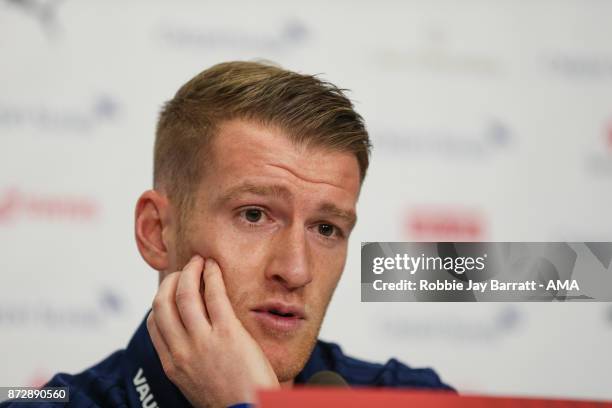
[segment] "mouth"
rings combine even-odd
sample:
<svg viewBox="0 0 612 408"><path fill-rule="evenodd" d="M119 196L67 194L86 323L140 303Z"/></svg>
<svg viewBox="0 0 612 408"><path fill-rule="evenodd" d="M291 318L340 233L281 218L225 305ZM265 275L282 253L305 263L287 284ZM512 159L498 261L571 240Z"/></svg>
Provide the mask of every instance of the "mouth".
<svg viewBox="0 0 612 408"><path fill-rule="evenodd" d="M253 314L258 322L263 328L277 332L289 333L290 332L295 331L305 322L305 315L303 307L296 305L283 304L278 302L271 302L252 309Z"/></svg>
<svg viewBox="0 0 612 408"><path fill-rule="evenodd" d="M271 309L267 311L267 312L276 316L288 318L291 318L296 317L293 313L289 312L288 313L284 313L274 309Z"/></svg>

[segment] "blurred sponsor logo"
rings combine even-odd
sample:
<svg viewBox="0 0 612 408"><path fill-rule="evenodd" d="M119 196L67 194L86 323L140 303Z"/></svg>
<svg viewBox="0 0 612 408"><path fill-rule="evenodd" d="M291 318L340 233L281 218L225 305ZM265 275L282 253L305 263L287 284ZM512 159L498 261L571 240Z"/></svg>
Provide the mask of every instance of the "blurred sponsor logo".
<svg viewBox="0 0 612 408"><path fill-rule="evenodd" d="M57 301L31 300L8 301L4 299L0 300L0 327L11 328L42 327L52 329L96 329L106 324L111 319L124 315L126 311L126 303L122 295L112 288L101 288L91 298L91 302L78 305L60 305Z"/></svg>
<svg viewBox="0 0 612 408"><path fill-rule="evenodd" d="M475 210L452 207L448 208L438 207L424 207L422 208L413 208L407 212L405 223L405 228L407 235L410 240L421 241L454 241L458 242L465 241L481 241L485 239L486 233L486 225L485 220L481 212Z"/></svg>
<svg viewBox="0 0 612 408"><path fill-rule="evenodd" d="M285 22L274 32L249 31L242 29L227 29L217 28L203 29L199 27L191 27L184 23L168 23L157 29L156 35L161 41L174 47L195 48L215 48L236 49L261 52L262 51L289 51L306 42L310 35L308 28L300 20L290 20Z"/></svg>
<svg viewBox="0 0 612 408"><path fill-rule="evenodd" d="M15 188L9 188L0 194L0 223L4 223L13 222L20 219L37 220L56 220L80 222L90 221L98 217L99 213L99 207L96 200L91 198L60 195L44 195L36 193L25 193Z"/></svg>
<svg viewBox="0 0 612 408"><path fill-rule="evenodd" d="M612 176L612 119L603 130L601 139L599 137L599 143L596 150L587 153L585 158L587 170L596 175L605 176Z"/></svg>
<svg viewBox="0 0 612 408"><path fill-rule="evenodd" d="M34 18L40 25L47 35L52 35L56 34L59 27L57 16L57 8L60 3L60 0L7 0L7 3L15 6L21 9L28 15Z"/></svg>
<svg viewBox="0 0 612 408"><path fill-rule="evenodd" d="M498 120L488 120L481 130L470 132L463 132L451 129L404 129L396 131L392 130L372 130L373 142L377 149L383 149L392 153L403 156L407 154L428 155L440 156L446 159L480 159L490 156L511 145L514 140L514 136L506 124Z"/></svg>
<svg viewBox="0 0 612 408"><path fill-rule="evenodd" d="M551 228L545 240L549 241L568 242L612 242L612 228L606 226L605 219L598 225L557 225ZM606 223L608 224L612 226L612 223Z"/></svg>
<svg viewBox="0 0 612 408"><path fill-rule="evenodd" d="M612 79L612 56L597 55L589 56L581 55L559 54L549 57L546 61L547 65L552 72L565 77L575 79Z"/></svg>
<svg viewBox="0 0 612 408"><path fill-rule="evenodd" d="M426 31L420 46L407 49L397 49L381 48L375 54L374 61L383 68L400 72L405 72L406 70L421 71L425 73L491 76L503 74L503 63L496 57L477 52L467 52L453 49L449 36L443 29L436 28Z"/></svg>
<svg viewBox="0 0 612 408"><path fill-rule="evenodd" d="M98 125L109 122L117 117L120 111L119 104L115 99L107 95L97 95L93 100L78 107L66 108L39 104L27 106L27 105L8 104L0 101L0 127L7 129L29 129L43 131L47 134L55 132L69 133L76 132L80 135L91 131Z"/></svg>
<svg viewBox="0 0 612 408"><path fill-rule="evenodd" d="M518 331L523 323L523 316L515 306L506 306L500 308L486 318L470 318L469 316L457 315L446 317L442 316L434 318L430 316L423 318L404 316L400 319L386 319L382 321L382 330L399 338L410 338L422 340L459 343L460 342L489 342L498 341Z"/></svg>

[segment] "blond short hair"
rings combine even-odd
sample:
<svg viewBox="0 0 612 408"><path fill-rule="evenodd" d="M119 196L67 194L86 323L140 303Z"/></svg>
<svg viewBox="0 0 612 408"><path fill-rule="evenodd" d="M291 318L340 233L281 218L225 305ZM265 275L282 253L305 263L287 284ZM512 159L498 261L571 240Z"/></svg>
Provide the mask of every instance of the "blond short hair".
<svg viewBox="0 0 612 408"><path fill-rule="evenodd" d="M353 153L359 164L361 180L365 177L368 166L371 145L362 117L355 111L351 102L344 94L344 90L315 76L296 73L267 63L235 61L218 64L200 73L181 87L172 99L165 104L160 114L157 126L154 153L154 185L156 189L163 189L174 204L184 210L188 207L205 168L205 157L221 122L238 118L257 121L283 129L290 139L297 144Z"/></svg>

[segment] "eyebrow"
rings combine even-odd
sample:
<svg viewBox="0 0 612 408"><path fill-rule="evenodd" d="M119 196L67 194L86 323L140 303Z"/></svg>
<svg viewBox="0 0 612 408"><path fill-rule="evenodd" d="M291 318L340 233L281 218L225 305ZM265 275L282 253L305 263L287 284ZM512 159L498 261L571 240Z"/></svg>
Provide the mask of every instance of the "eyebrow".
<svg viewBox="0 0 612 408"><path fill-rule="evenodd" d="M218 200L219 204L224 204L244 194L251 194L259 196L284 198L285 199L289 199L293 197L293 195L286 187L278 185L258 185L247 182L234 187L225 192Z"/></svg>
<svg viewBox="0 0 612 408"><path fill-rule="evenodd" d="M325 202L318 208L318 212L343 219L349 226L349 229L352 229L356 223L357 217L354 211L350 210L344 210L338 207L334 204L329 202Z"/></svg>
<svg viewBox="0 0 612 408"><path fill-rule="evenodd" d="M285 199L289 199L293 198L293 194L285 186L279 185L259 185L247 182L230 189L221 195L217 201L219 205L223 205L228 202L231 201L244 194L251 194L264 197L272 197ZM318 208L317 211L323 214L343 219L352 228L356 223L357 217L354 211L341 209L333 203L329 202L322 202Z"/></svg>

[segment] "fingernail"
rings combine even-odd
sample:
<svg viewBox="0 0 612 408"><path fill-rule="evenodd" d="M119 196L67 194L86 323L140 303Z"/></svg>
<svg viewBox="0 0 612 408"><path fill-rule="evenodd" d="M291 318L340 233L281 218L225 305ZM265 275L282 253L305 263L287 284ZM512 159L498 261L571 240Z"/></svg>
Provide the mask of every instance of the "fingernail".
<svg viewBox="0 0 612 408"><path fill-rule="evenodd" d="M195 262L200 260L203 258L199 255L197 254L193 256L191 260L191 261Z"/></svg>

